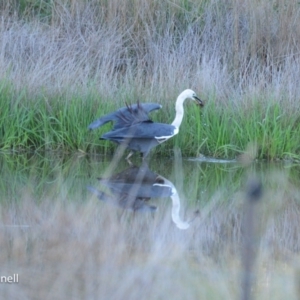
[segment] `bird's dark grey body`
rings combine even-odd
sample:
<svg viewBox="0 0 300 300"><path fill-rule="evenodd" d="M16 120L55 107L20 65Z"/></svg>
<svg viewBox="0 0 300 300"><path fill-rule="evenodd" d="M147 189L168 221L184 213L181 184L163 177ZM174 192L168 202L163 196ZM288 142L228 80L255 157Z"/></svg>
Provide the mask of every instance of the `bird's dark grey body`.
<svg viewBox="0 0 300 300"><path fill-rule="evenodd" d="M176 129L173 125L159 123L155 123L150 119L148 115L151 111L160 109L162 106L155 103L140 103L121 108L114 112L106 115L100 118L89 125L88 129L94 129L103 125L109 122L113 122L114 125L111 131L104 134L100 139L113 141L118 144L122 144L132 151L141 152L145 158L151 149L163 142L169 137L173 136Z"/></svg>
<svg viewBox="0 0 300 300"><path fill-rule="evenodd" d="M151 149L173 136L176 129L173 125L166 124L160 123L155 123L147 121L148 122L142 122L132 126L121 128L117 130L113 130L103 135L102 135L101 139L109 140L115 142L119 144L124 144L128 148L134 151L141 152L145 158Z"/></svg>

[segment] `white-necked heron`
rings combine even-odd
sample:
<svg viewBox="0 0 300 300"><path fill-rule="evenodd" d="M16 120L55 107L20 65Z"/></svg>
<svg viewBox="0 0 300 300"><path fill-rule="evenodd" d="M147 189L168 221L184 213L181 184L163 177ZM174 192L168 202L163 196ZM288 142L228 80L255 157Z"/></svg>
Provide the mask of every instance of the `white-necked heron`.
<svg viewBox="0 0 300 300"><path fill-rule="evenodd" d="M178 97L176 101L175 108L176 113L174 121L170 124L158 123L152 121L148 115L151 111L159 109L163 106L153 103L140 104L140 103L124 107L114 112L104 116L90 124L88 128L90 129L94 129L103 125L108 122L113 121L114 123L113 129L109 132L105 133L100 139L109 140L122 145L131 150L131 151L127 157L127 160L133 153L133 151L141 152L144 158L148 155L149 151L156 146L166 141L178 133L183 118L184 112L183 104L186 99L194 100L198 105L203 106L203 103L193 90L189 89L185 89Z"/></svg>
<svg viewBox="0 0 300 300"><path fill-rule="evenodd" d="M155 198L166 198L170 197L172 200L172 207L171 216L173 221L180 230L189 229L191 221L183 221L180 216L180 207L181 207L179 195L173 183L166 178L150 170L147 164L143 164L141 167L131 166L125 170L122 171L107 178L98 178L102 186L106 188L105 192L88 185L87 189L97 196L99 200L100 200L123 209L130 210L134 212L152 212L156 211L157 207L153 205L149 204L150 199Z"/></svg>

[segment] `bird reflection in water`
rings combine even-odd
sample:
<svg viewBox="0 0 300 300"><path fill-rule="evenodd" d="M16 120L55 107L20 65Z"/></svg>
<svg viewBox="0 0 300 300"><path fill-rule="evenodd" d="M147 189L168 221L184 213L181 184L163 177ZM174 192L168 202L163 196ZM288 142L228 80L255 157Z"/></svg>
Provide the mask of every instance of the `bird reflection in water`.
<svg viewBox="0 0 300 300"><path fill-rule="evenodd" d="M100 200L124 209L130 210L136 212L144 211L145 212L154 212L157 208L157 207L148 203L151 198L162 198L171 197L172 201L172 219L173 221L179 229L186 229L190 226L189 222L183 221L180 217L180 199L176 189L172 182L160 175L153 172L148 168L147 164L143 164L141 167L131 166L125 170L110 177L106 178L98 178L101 184L107 191L102 191L90 186L86 187L97 196Z"/></svg>

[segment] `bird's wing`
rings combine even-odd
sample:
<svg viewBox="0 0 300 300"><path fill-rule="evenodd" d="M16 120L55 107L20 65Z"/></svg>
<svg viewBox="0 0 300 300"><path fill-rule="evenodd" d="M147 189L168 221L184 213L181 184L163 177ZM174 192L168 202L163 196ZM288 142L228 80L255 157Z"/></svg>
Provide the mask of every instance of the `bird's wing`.
<svg viewBox="0 0 300 300"><path fill-rule="evenodd" d="M146 103L142 104L138 102L137 104L131 105L127 105L127 107L118 111L116 115L116 118L113 130L116 130L122 128L131 126L139 123L146 122L152 123L152 121L149 117L148 115L151 111L156 110L161 108L161 105L154 103Z"/></svg>
<svg viewBox="0 0 300 300"><path fill-rule="evenodd" d="M162 105L155 103L141 103L140 105L142 106L144 110L148 113L152 112L153 110L157 110L162 108Z"/></svg>
<svg viewBox="0 0 300 300"><path fill-rule="evenodd" d="M133 139L131 138L139 139L164 138L173 136L176 132L177 128L172 125L160 123L148 123L143 122L129 127L126 127L115 130L109 131L111 132L106 133L101 137L104 139Z"/></svg>
<svg viewBox="0 0 300 300"><path fill-rule="evenodd" d="M102 126L107 123L115 120L116 116L115 117L116 112L112 112L114 113L110 113L98 119L91 123L88 127L88 129L92 130Z"/></svg>
<svg viewBox="0 0 300 300"><path fill-rule="evenodd" d="M91 123L87 128L91 130L100 127L108 122L114 121L114 125L113 130L116 130L125 127L131 126L131 125L147 121L152 122L147 115L154 110L158 110L162 107L160 104L154 103L136 103L138 104L129 105L125 107L121 108L114 112L108 114L98 119Z"/></svg>

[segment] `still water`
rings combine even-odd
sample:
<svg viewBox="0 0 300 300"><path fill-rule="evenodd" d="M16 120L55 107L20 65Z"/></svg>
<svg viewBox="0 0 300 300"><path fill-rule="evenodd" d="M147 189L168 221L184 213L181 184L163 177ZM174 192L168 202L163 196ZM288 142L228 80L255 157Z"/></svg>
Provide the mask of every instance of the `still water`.
<svg viewBox="0 0 300 300"><path fill-rule="evenodd" d="M2 204L19 203L26 194L39 204L45 200L84 203L90 201L99 201L99 206L110 205L112 209L130 210L136 212L146 212L155 213L158 208L171 211L172 219L178 228L186 229L190 226L182 218L194 219L194 213L215 202L229 204L237 197L242 201L248 179L253 176L262 183L264 195L268 195L272 190L279 198L284 194L286 199L299 200L298 185L300 174L300 165L289 162L254 162L246 166L234 161L214 160L198 160L180 157L180 152L175 152L175 158L153 158L146 164L137 156L129 163L123 158L117 161L113 157L93 156L81 154L69 155L50 153L38 154L0 155L0 162L2 178L0 188L0 195Z"/></svg>
<svg viewBox="0 0 300 300"><path fill-rule="evenodd" d="M0 289L1 299L20 299L26 295L31 299L40 299L52 296L57 299L64 299L71 294L78 299L93 299L98 297L105 299L162 299L166 298L179 299L239 299L241 291L252 290L258 299L281 299L287 295L289 299L298 299L299 293L293 282L300 282L298 258L300 250L300 192L299 188L300 166L289 162L253 162L247 165L232 161L198 160L180 157L180 151L175 151L173 158L153 158L145 165L137 155L129 164L124 158L118 161L110 157L85 155L80 153L72 155L57 153L0 155L1 178L0 183L0 236L1 246L0 259L3 275L19 274L19 285L7 285ZM253 189L249 192L249 182L259 182L262 194ZM252 289L248 280L254 271L257 280ZM256 203L251 209L245 210L251 199ZM241 290L241 277L245 285Z"/></svg>

